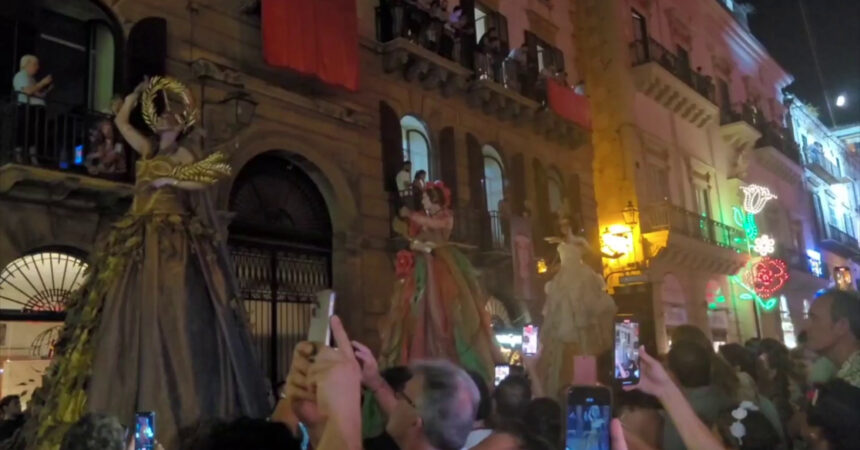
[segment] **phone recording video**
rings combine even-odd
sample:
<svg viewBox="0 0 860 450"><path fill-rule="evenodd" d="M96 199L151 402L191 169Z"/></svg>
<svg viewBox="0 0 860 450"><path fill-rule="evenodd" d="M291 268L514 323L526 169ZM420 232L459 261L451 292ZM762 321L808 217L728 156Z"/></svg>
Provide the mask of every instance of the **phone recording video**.
<svg viewBox="0 0 860 450"><path fill-rule="evenodd" d="M568 389L566 435L565 434L566 450L610 450L611 393L608 388L596 386L574 386Z"/></svg>
<svg viewBox="0 0 860 450"><path fill-rule="evenodd" d="M639 323L632 319L618 319L615 324L615 343L614 351L615 355L614 366L614 378L619 381L622 385L633 385L638 384L640 377L639 350Z"/></svg>
<svg viewBox="0 0 860 450"><path fill-rule="evenodd" d="M155 427L155 413L151 411L146 412L137 412L135 415L134 436L135 450L150 450L156 448Z"/></svg>
<svg viewBox="0 0 860 450"><path fill-rule="evenodd" d="M495 366L494 382L494 386L498 386L502 381L510 375L510 369L511 371L510 365L506 364L500 364Z"/></svg>
<svg viewBox="0 0 860 450"><path fill-rule="evenodd" d="M538 350L538 327L530 324L523 327L522 338L522 351L525 356L533 356L537 354Z"/></svg>
<svg viewBox="0 0 860 450"><path fill-rule="evenodd" d="M331 289L318 292L312 309L307 341L328 346L330 346L331 340L330 319L334 313L335 299L335 294Z"/></svg>

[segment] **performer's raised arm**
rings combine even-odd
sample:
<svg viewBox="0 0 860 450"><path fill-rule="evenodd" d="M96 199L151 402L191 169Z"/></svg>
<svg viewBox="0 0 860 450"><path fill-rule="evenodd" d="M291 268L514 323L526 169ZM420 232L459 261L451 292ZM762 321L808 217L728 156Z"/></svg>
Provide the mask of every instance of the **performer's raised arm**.
<svg viewBox="0 0 860 450"><path fill-rule="evenodd" d="M152 152L152 143L144 136L131 124L129 119L131 112L138 103L141 93L146 88L147 81L142 81L135 89L132 93L125 97L124 101L114 120L116 125L126 142L144 158L151 156Z"/></svg>

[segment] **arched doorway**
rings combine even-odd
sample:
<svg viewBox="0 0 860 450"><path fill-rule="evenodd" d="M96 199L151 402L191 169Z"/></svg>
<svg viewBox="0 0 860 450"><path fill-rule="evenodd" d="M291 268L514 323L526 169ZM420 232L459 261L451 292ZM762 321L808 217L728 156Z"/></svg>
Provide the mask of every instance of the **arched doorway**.
<svg viewBox="0 0 860 450"><path fill-rule="evenodd" d="M86 280L88 265L84 260L84 254L76 249L48 248L31 252L12 261L0 271L0 359L2 366L0 389L0 396L17 395L22 396L22 404L26 404L34 389L40 386L43 374L53 357L54 344L59 336L68 302Z"/></svg>
<svg viewBox="0 0 860 450"><path fill-rule="evenodd" d="M230 228L230 248L242 298L250 318L252 338L266 375L275 383L286 377L293 345L305 339L315 294L320 290L331 287L331 265L332 225L325 200L310 176L294 162L275 153L267 153L254 158L240 172L234 184L230 198L230 209L235 215Z"/></svg>

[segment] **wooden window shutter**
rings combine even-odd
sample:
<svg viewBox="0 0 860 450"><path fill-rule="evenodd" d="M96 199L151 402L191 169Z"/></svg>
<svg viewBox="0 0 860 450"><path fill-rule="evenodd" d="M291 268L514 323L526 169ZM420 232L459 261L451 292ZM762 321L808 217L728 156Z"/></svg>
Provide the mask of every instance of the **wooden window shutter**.
<svg viewBox="0 0 860 450"><path fill-rule="evenodd" d="M160 17L147 17L135 23L128 35L126 50L126 85L127 91L131 91L147 76L164 75L166 70L167 44L167 20Z"/></svg>
<svg viewBox="0 0 860 450"><path fill-rule="evenodd" d="M457 163L455 147L455 135L453 127L446 127L439 133L439 156L440 178L451 191L451 208L456 208L458 202L457 187Z"/></svg>
<svg viewBox="0 0 860 450"><path fill-rule="evenodd" d="M549 203L548 184L546 171L541 163L538 159L533 159L535 189L537 201L535 215L537 220L535 222L540 225L535 229L538 231L538 237L542 239L551 235L555 222L551 216Z"/></svg>
<svg viewBox="0 0 860 450"><path fill-rule="evenodd" d="M524 208L526 197L525 172L525 163L523 153L518 153L511 158L511 162L509 169L510 190L512 198L512 210L517 214L521 214Z"/></svg>
<svg viewBox="0 0 860 450"><path fill-rule="evenodd" d="M579 175L574 173L569 175L567 178L567 189L568 205L570 209L571 220L573 221L574 230L578 233L578 228L584 227L582 211L581 185Z"/></svg>
<svg viewBox="0 0 860 450"><path fill-rule="evenodd" d="M384 189L389 192L397 192L396 180L395 179L403 164L402 134L399 116L395 110L385 102L381 100L380 105L380 139L382 151L383 177Z"/></svg>
<svg viewBox="0 0 860 450"><path fill-rule="evenodd" d="M499 12L495 12L496 24L498 30L498 34L500 39L500 46L502 55L506 56L510 50L509 41L509 37L507 20L505 16Z"/></svg>
<svg viewBox="0 0 860 450"><path fill-rule="evenodd" d="M552 48L552 52L554 56L554 65L559 73L565 73L565 66L564 55L560 48Z"/></svg>
<svg viewBox="0 0 860 450"><path fill-rule="evenodd" d="M466 141L467 141L469 185L470 193L470 204L471 208L477 211L486 210L486 197L484 187L484 173L483 154L478 140L472 134L467 134Z"/></svg>

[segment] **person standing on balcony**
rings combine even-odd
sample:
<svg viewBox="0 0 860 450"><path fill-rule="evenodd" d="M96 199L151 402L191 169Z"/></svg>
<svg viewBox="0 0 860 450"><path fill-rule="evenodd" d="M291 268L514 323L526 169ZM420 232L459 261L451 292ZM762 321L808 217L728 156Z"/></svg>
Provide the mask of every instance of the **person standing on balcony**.
<svg viewBox="0 0 860 450"><path fill-rule="evenodd" d="M395 182L400 202L399 207L405 206L410 209L414 209L411 199L412 197L412 165L410 161L405 161L402 166L400 171L395 175Z"/></svg>
<svg viewBox="0 0 860 450"><path fill-rule="evenodd" d="M415 174L414 179L412 183L412 200L413 210L418 210L422 202L423 195L426 187L426 180L427 172L424 170L418 170Z"/></svg>
<svg viewBox="0 0 860 450"><path fill-rule="evenodd" d="M53 87L53 80L52 75L47 75L37 82L35 76L38 72L40 67L38 57L29 54L22 56L20 63L20 69L13 78L13 87L17 95L18 110L17 115L17 138L15 150L15 162L24 163L24 149L27 149L31 164L38 165L37 142L39 134L44 130L45 114L45 97Z"/></svg>

